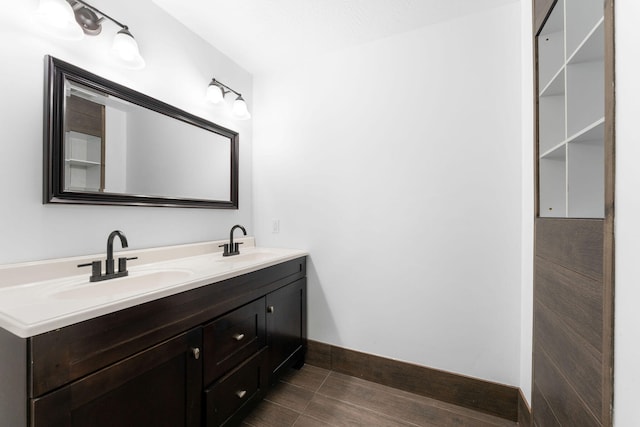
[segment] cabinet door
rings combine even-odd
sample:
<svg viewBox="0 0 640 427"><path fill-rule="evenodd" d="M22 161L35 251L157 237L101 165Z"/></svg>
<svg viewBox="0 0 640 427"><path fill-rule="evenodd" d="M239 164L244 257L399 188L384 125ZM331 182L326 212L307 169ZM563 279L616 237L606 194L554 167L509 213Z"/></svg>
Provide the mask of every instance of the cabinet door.
<svg viewBox="0 0 640 427"><path fill-rule="evenodd" d="M277 378L287 367L295 365L300 366L304 363L304 359L306 343L306 277L267 295L267 344L269 348L269 366L271 374L271 383L275 382Z"/></svg>
<svg viewBox="0 0 640 427"><path fill-rule="evenodd" d="M58 427L143 426L199 426L200 422L202 385L201 380L202 369L200 354L202 330L198 328L157 345L85 377L47 395L32 401L31 410L31 425L35 427L52 426Z"/></svg>

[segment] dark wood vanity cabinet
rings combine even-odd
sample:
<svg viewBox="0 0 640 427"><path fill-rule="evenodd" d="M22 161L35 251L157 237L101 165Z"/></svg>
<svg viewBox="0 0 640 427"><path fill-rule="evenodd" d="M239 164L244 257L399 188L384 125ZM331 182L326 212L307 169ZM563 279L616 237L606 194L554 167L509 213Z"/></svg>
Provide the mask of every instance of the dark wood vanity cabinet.
<svg viewBox="0 0 640 427"><path fill-rule="evenodd" d="M202 329L198 328L145 350L39 398L31 400L32 425L40 427L62 427L66 426L83 427L142 426L199 426L201 406L200 389L201 364L198 360Z"/></svg>
<svg viewBox="0 0 640 427"><path fill-rule="evenodd" d="M275 383L280 375L290 366L301 367L304 359L306 336L306 279L302 279L267 295L266 299L267 307L267 341L269 348L269 370L271 383Z"/></svg>
<svg viewBox="0 0 640 427"><path fill-rule="evenodd" d="M280 376L290 367L300 368L303 364L306 348L306 278L302 278L269 293L264 297L240 308L214 321L205 328L205 418L207 427L227 425L234 425L245 416L248 412L262 397L270 384L275 384ZM211 380L215 380L210 386L206 385Z"/></svg>
<svg viewBox="0 0 640 427"><path fill-rule="evenodd" d="M27 425L32 427L55 426L235 426L262 399L268 388L287 366L301 367L304 362L306 342L306 258L302 257L247 274L133 307L23 340L27 353L28 400L29 406Z"/></svg>

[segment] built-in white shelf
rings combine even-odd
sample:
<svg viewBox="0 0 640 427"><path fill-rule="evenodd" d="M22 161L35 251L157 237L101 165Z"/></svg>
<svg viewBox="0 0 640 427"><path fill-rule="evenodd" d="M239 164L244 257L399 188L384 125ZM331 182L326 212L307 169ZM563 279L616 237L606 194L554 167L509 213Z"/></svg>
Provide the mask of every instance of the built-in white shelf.
<svg viewBox="0 0 640 427"><path fill-rule="evenodd" d="M589 141L604 141L604 125L605 119L603 117L568 138L566 142L569 143L575 143Z"/></svg>
<svg viewBox="0 0 640 427"><path fill-rule="evenodd" d="M92 161L80 159L65 159L65 162L72 166L89 167L97 166L101 166L101 163L99 162Z"/></svg>
<svg viewBox="0 0 640 427"><path fill-rule="evenodd" d="M558 0L546 23L538 36L538 87L540 88L538 102L539 202L540 217L566 217L601 218L604 214L604 0Z"/></svg>
<svg viewBox="0 0 640 427"><path fill-rule="evenodd" d="M547 96L557 96L565 94L565 82L564 67L558 70L558 71L542 90L540 93L540 97Z"/></svg>
<svg viewBox="0 0 640 427"><path fill-rule="evenodd" d="M564 27L566 32L566 45L567 57L571 56L585 40L589 38L588 34L593 29L597 22L603 21L604 9L604 0L564 0L560 5L564 4L566 18ZM605 52L602 49L601 53Z"/></svg>
<svg viewBox="0 0 640 427"><path fill-rule="evenodd" d="M577 48L569 57L567 62L571 64L595 61L603 61L604 45L604 17L602 17L596 24L579 46Z"/></svg>
<svg viewBox="0 0 640 427"><path fill-rule="evenodd" d="M565 153L566 149L566 141L563 142L553 147L540 155L540 159L564 159L566 155Z"/></svg>
<svg viewBox="0 0 640 427"><path fill-rule="evenodd" d="M90 187L80 187L70 186L65 188L66 191L87 192L98 192L102 191L98 188Z"/></svg>
<svg viewBox="0 0 640 427"><path fill-rule="evenodd" d="M65 135L64 153L65 157L65 189L69 190L90 191L100 191L101 187L102 167L103 162L102 157L102 138L74 131L68 131Z"/></svg>

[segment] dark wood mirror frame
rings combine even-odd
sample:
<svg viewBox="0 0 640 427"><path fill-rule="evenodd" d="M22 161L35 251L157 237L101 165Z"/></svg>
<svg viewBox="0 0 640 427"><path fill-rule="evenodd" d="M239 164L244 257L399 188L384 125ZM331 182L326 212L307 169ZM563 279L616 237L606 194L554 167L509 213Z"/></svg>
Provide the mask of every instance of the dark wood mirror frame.
<svg viewBox="0 0 640 427"><path fill-rule="evenodd" d="M80 68L50 56L46 56L44 119L44 186L43 203L148 206L207 208L224 209L238 209L239 148L238 144L239 138L237 132L230 130L123 86L100 77ZM64 184L64 132L65 80L71 81L183 122L228 138L230 142L230 200L213 200L126 194L122 193L67 191Z"/></svg>

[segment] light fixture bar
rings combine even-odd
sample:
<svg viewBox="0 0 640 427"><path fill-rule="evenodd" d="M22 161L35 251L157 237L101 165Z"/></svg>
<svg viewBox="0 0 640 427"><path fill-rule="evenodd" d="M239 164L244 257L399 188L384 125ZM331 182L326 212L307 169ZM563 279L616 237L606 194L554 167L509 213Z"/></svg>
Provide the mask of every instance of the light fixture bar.
<svg viewBox="0 0 640 427"><path fill-rule="evenodd" d="M242 95L228 86L218 81L214 78L212 78L210 85L214 85L220 87L223 92L223 96L231 92L238 96Z"/></svg>
<svg viewBox="0 0 640 427"><path fill-rule="evenodd" d="M102 32L103 22L107 20L113 22L119 29L113 39L111 53L119 64L129 69L142 69L145 65L144 59L140 54L138 44L127 26L83 0L40 0L40 4L35 13L36 22L40 24L44 31L57 37L68 40L81 40L85 35L92 36L99 36Z"/></svg>
<svg viewBox="0 0 640 427"><path fill-rule="evenodd" d="M76 4L80 4L105 18L109 19L111 21L123 29L128 29L128 26L121 23L115 19L101 11L95 7L82 0L71 0L71 5L73 8Z"/></svg>
<svg viewBox="0 0 640 427"><path fill-rule="evenodd" d="M251 115L248 110L246 103L241 94L228 86L218 81L213 77L207 89L206 97L209 101L216 104L223 100L228 93L234 93L237 97L233 103L232 114L236 119L245 120L251 118Z"/></svg>

